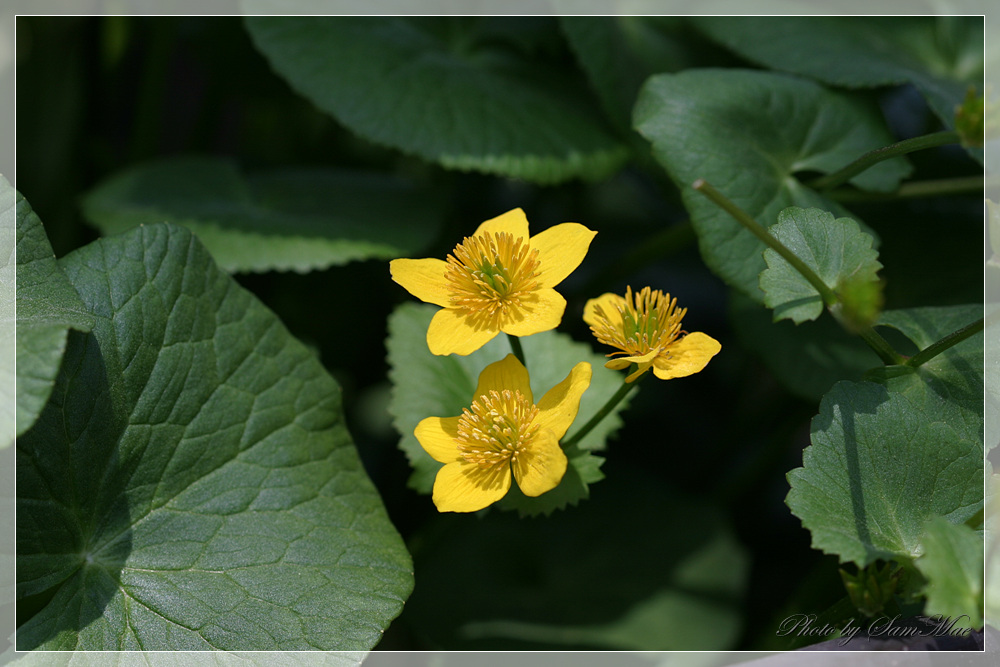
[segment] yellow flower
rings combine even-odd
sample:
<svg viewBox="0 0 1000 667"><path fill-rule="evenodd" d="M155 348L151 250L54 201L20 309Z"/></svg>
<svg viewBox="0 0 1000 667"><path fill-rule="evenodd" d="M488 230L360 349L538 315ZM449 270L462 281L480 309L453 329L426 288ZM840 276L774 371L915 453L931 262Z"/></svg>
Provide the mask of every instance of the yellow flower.
<svg viewBox="0 0 1000 667"><path fill-rule="evenodd" d="M676 309L676 299L671 300L670 295L646 287L639 293L634 295L628 286L624 297L607 293L586 303L583 318L599 341L622 350L606 355L614 358L606 364L607 368L618 370L635 363L639 368L625 379L631 383L651 368L657 377L664 380L691 375L701 371L721 349L720 343L706 334L698 332L688 333L681 330L681 321L688 309Z"/></svg>
<svg viewBox="0 0 1000 667"><path fill-rule="evenodd" d="M510 490L512 474L523 493L528 496L538 496L556 487L566 471L567 460L559 442L576 417L581 396L589 386L592 374L590 363L581 362L573 368L567 378L546 393L538 403L534 404L527 369L511 354L502 360L491 364L481 372L471 406L455 417L430 417L422 420L413 431L423 448L436 460L445 464L436 475L432 499L440 512L470 512L480 510L501 499Z"/></svg>
<svg viewBox="0 0 1000 667"><path fill-rule="evenodd" d="M566 306L566 300L553 289L581 263L596 233L577 223L562 223L529 238L528 222L522 209L515 209L481 224L474 234L457 245L446 261L434 258L394 260L389 264L393 280L422 301L442 306L431 321L427 334L428 347L434 355L468 355L483 346L501 331L516 336L527 336L558 327Z"/></svg>

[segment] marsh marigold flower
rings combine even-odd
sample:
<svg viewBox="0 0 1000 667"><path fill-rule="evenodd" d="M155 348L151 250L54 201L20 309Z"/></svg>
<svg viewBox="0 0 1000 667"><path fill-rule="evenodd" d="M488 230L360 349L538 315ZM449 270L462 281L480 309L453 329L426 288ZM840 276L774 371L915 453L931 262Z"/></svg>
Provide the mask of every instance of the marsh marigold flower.
<svg viewBox="0 0 1000 667"><path fill-rule="evenodd" d="M491 364L481 372L470 408L463 409L462 415L448 418L430 417L422 420L415 429L414 434L423 448L436 460L445 464L437 473L431 498L440 512L470 512L480 510L501 499L510 489L512 475L525 496L538 496L556 487L566 471L567 459L559 443L577 415L581 396L589 386L592 372L590 363L578 363L563 381L547 392L538 403L534 402L527 370L512 354L502 360Z"/></svg>
<svg viewBox="0 0 1000 667"><path fill-rule="evenodd" d="M587 302L584 311L584 319L600 342L621 350L607 355L615 358L605 364L608 369L624 369L635 363L639 367L625 379L631 383L651 368L657 378L668 379L687 376L701 371L713 356L721 350L720 342L701 332L688 333L681 330L681 322L688 309L676 307L676 301L668 294L646 287L636 294L627 286L625 297L608 293Z"/></svg>
<svg viewBox="0 0 1000 667"><path fill-rule="evenodd" d="M481 224L474 234L457 245L447 259L397 259L389 263L393 280L419 299L443 307L433 318L427 331L427 343L434 355L468 355L483 346L501 331L516 336L527 336L558 327L566 306L566 300L553 289L581 263L596 233L577 223L562 223L529 238L527 218L521 209L515 209Z"/></svg>

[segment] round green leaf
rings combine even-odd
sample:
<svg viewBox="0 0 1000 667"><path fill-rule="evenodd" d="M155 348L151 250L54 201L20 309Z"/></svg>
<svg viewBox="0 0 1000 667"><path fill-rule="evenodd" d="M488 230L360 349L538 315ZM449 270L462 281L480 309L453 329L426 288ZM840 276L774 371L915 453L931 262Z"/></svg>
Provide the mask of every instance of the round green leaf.
<svg viewBox="0 0 1000 667"><path fill-rule="evenodd" d="M887 374L880 382L840 382L824 397L812 425L812 445L803 451L803 466L787 473L791 489L785 502L811 532L813 547L864 567L878 559L914 559L922 553L921 539L928 519L939 515L954 523L963 523L983 508L983 421L982 338L980 333L951 348L910 374ZM964 325L975 319L976 307L953 307L882 314L920 345L935 337L937 331L957 321Z"/></svg>
<svg viewBox="0 0 1000 667"><path fill-rule="evenodd" d="M479 17L473 20L441 17L267 17L248 17L247 26L255 44L292 87L360 136L451 168L520 178L540 183L554 183L573 178L599 179L612 174L624 161L628 153L612 135L584 87L565 75L564 68L552 67L495 45L498 34L516 32L515 17Z"/></svg>
<svg viewBox="0 0 1000 667"><path fill-rule="evenodd" d="M814 271L824 284L836 292L842 284L878 283L877 273L882 267L878 260L872 236L862 231L856 222L849 218L836 218L826 210L792 207L780 211L777 223L769 229L773 236ZM808 281L773 249L767 248L762 255L768 267L760 274L759 281L766 305L774 310L774 319L792 319L796 324L809 320L815 320L824 310L823 298Z"/></svg>
<svg viewBox="0 0 1000 667"><path fill-rule="evenodd" d="M359 460L343 422L339 388L308 349L293 338L272 313L213 263L208 253L186 229L155 224L92 243L59 261L95 320L91 334L72 333L54 394L33 428L17 441L18 598L41 607L17 631L18 649L165 650L367 650L379 641L382 631L399 612L412 587L411 562Z"/></svg>
<svg viewBox="0 0 1000 667"><path fill-rule="evenodd" d="M762 255L765 245L722 210L690 186L698 179L705 179L765 227L774 224L780 211L790 206L824 209L838 216L850 215L843 208L803 185L796 176L801 172L833 172L870 150L893 142L876 107L858 98L824 89L813 82L784 75L748 70L693 70L654 76L644 85L632 117L636 129L653 144L655 155L679 189L698 236L701 253L707 265L730 284L760 302L763 296L756 282L765 265ZM896 159L883 162L851 179L852 184L867 190L892 191L910 170L906 162Z"/></svg>
<svg viewBox="0 0 1000 667"><path fill-rule="evenodd" d="M231 160L212 157L179 157L144 164L115 175L92 190L83 200L83 213L103 234L115 234L139 225L169 222L186 226L198 236L221 267L231 272L282 270L309 271L369 258L387 259L418 253L434 235L442 217L442 200L404 180L389 176L328 169L291 169L244 177Z"/></svg>

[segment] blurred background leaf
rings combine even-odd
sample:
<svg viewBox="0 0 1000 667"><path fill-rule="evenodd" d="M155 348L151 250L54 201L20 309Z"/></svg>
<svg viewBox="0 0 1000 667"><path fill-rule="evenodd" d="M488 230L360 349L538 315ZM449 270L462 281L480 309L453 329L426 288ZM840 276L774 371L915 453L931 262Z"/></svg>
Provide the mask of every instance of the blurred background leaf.
<svg viewBox="0 0 1000 667"><path fill-rule="evenodd" d="M469 170L551 184L572 178L601 179L619 169L628 155L600 114L593 112L593 100L577 75L559 66L558 53L553 53L554 18L542 17L338 17L334 18L253 17L246 20L254 42L291 86L359 135L453 169Z"/></svg>
<svg viewBox="0 0 1000 667"><path fill-rule="evenodd" d="M444 200L439 194L398 177L383 174L312 168L290 168L245 178L232 160L208 157L183 157L136 166L103 182L82 200L83 214L105 234L114 234L142 224L169 222L186 226L199 237L221 267L231 272L282 270L310 271L362 259L389 259L418 252L432 239L443 218Z"/></svg>

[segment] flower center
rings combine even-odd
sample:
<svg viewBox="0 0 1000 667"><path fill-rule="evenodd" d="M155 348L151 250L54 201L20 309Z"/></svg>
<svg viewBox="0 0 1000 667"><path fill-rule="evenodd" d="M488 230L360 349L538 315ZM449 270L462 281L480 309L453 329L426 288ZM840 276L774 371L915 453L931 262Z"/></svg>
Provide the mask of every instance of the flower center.
<svg viewBox="0 0 1000 667"><path fill-rule="evenodd" d="M594 310L600 322L593 332L600 342L619 348L623 352L616 352L609 355L625 354L632 356L645 354L656 348L663 350L681 335L681 322L686 312L686 308L676 309L676 299L671 299L670 295L645 287L640 293L633 295L631 288L627 287L623 306L616 306L621 319L621 325L616 324L617 320L612 318L598 305Z"/></svg>
<svg viewBox="0 0 1000 667"><path fill-rule="evenodd" d="M465 460L485 468L502 466L509 461L516 462L518 456L528 448L539 427L533 423L539 409L518 391L505 390L499 391L491 390L488 394L480 395L463 413L458 422L458 448Z"/></svg>
<svg viewBox="0 0 1000 667"><path fill-rule="evenodd" d="M537 288L538 251L530 248L520 236L516 238L509 232L495 232L465 238L447 258L448 266L446 277L451 289L451 301L453 306L464 309L468 314L480 314L491 319L497 319L512 308L520 307L522 299Z"/></svg>

